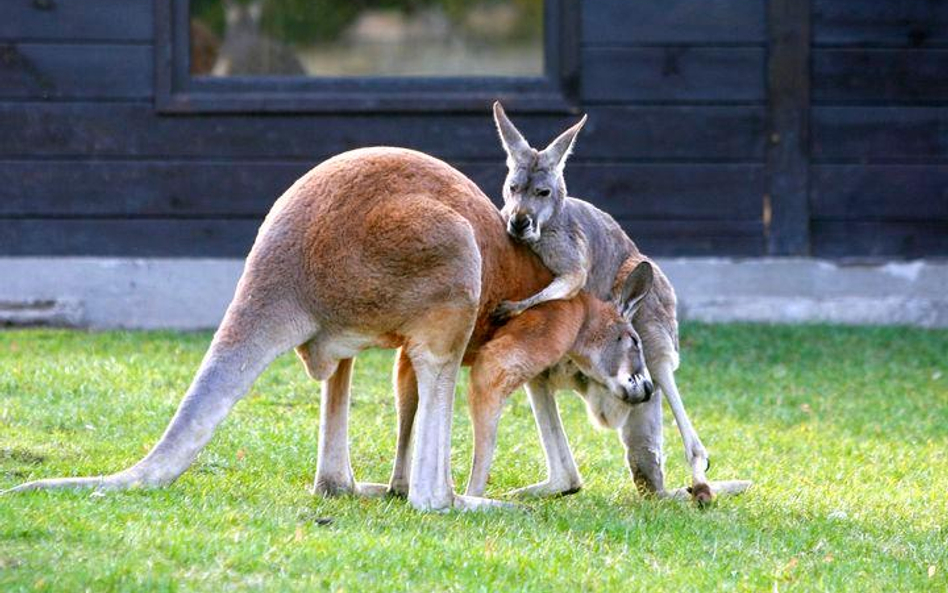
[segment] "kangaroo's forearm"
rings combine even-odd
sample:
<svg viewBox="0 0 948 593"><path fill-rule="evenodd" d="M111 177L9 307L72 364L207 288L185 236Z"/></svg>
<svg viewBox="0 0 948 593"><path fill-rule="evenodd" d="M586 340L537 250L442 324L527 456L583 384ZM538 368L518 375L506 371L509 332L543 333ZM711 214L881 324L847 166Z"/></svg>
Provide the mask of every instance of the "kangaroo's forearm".
<svg viewBox="0 0 948 593"><path fill-rule="evenodd" d="M557 277L546 287L540 292L528 298L518 302L519 307L524 310L548 301L569 299L575 297L585 286L587 273L584 269L579 269Z"/></svg>

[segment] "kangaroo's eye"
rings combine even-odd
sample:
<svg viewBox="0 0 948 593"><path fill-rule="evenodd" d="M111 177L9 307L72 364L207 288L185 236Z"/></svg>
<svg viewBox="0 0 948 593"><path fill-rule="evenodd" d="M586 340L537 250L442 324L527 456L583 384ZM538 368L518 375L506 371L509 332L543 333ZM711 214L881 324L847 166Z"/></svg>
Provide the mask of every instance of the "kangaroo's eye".
<svg viewBox="0 0 948 593"><path fill-rule="evenodd" d="M518 191L519 187L517 184L513 183L509 185L509 188L510 192L515 193Z"/></svg>
<svg viewBox="0 0 948 593"><path fill-rule="evenodd" d="M546 197L550 196L551 192L549 189L537 189L535 190L535 194L540 197Z"/></svg>

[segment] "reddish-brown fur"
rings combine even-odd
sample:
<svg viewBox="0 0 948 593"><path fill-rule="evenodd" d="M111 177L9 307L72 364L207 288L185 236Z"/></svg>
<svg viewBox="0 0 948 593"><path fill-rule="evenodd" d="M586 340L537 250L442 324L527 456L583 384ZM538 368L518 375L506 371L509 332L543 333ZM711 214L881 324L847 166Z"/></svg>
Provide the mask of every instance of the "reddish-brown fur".
<svg viewBox="0 0 948 593"><path fill-rule="evenodd" d="M495 423L504 399L519 386L563 358L582 335L587 344L595 344L599 328L621 320L615 307L583 293L568 301L553 301L534 308L503 325L490 316L500 301L523 299L550 283L552 276L532 251L509 238L498 210L470 180L443 162L410 150L379 148L345 153L317 167L291 189L293 218L307 217L302 261L319 265L305 276L315 281L313 292L320 295L320 303L344 319L320 319L321 325L349 325L357 320L364 327L386 328L418 325L421 329L385 333L375 344L386 347L410 347L409 333L415 338L428 327L434 336L453 321L454 310L431 310L420 323L391 319L421 298L415 294L418 270L448 265L459 257L440 244L433 246L428 237L441 231L426 222L458 216L470 223L481 255L481 289L477 316L462 362L472 367L469 400L476 435L490 434L489 423ZM409 359L403 348L396 362L395 381L399 419L399 451L406 451L419 394ZM377 284L370 269L352 275L367 254L372 261L385 260L389 280L392 270L401 270L402 283ZM407 490L407 482L401 479L405 458L399 458L392 478L395 490ZM306 366L313 368L306 347L297 348ZM348 201L335 194L342 188L355 199ZM384 309L372 309L377 301L390 304ZM398 259L385 259L388 253L399 253ZM397 203L387 198L392 195L403 196ZM448 249L464 242L447 242ZM344 292L332 288L346 285Z"/></svg>
<svg viewBox="0 0 948 593"><path fill-rule="evenodd" d="M61 478L27 483L13 490L72 487L122 488L170 483L186 470L234 404L247 392L254 379L278 354L294 346L311 376L325 381L316 490L325 493L355 490L348 457L347 414L352 358L366 347L401 347L394 376L399 399L399 456L392 482L393 489L408 488L405 454L413 417L419 414L409 499L419 509L441 509L456 505L482 507L484 500L454 496L450 482L450 408L458 363L472 364L471 401L476 434L490 435L489 422L499 414L498 403L515 388L561 358L580 341L594 339L597 326L620 320L616 307L583 294L569 301L555 301L534 309L502 327L489 316L501 300L522 299L549 283L552 277L531 251L510 241L498 210L470 180L443 162L418 152L394 148L371 148L344 153L315 167L280 196L261 227L232 301L198 373L162 438L146 457L130 468L102 477ZM419 408L419 383L422 399L432 404Z"/></svg>
<svg viewBox="0 0 948 593"><path fill-rule="evenodd" d="M308 216L303 261L320 265L306 276L317 280L313 290L331 310L347 312L365 327L378 314L378 324L393 327L391 317L416 300L417 270L448 265L459 256L431 243L427 238L441 229L431 229L427 221L459 216L471 224L481 256L481 288L477 318L462 363L472 367L468 399L477 441L492 433L504 399L518 387L564 357L583 332L587 343L595 343L597 328L620 320L616 308L584 293L568 301L553 301L534 308L504 325L490 316L500 301L523 299L546 286L553 278L534 252L510 239L498 210L473 182L446 164L421 153L399 149L377 148L345 153L319 166L292 189L294 216ZM388 347L401 346L394 374L399 420L399 452L406 452L418 403L417 383L404 347L411 347L405 332L389 334L376 345ZM372 272L349 276L342 270L352 270L361 260L359 248L377 262L390 252L413 255L385 261L389 272L400 269L404 283L383 285L374 283ZM454 311L431 312L421 325L436 334L451 322ZM397 458L392 480L393 489L407 494L407 480L403 479L406 458ZM380 302L391 304L384 310L351 306L361 301ZM355 199L349 202L334 194L342 188ZM299 349L302 359L308 363L305 347ZM387 199L391 195L403 196L397 203ZM347 291L331 290L345 284Z"/></svg>
<svg viewBox="0 0 948 593"><path fill-rule="evenodd" d="M473 182L445 163L422 154L402 149L376 148L347 152L318 166L287 193L294 198L274 207L274 218L294 218L294 226L306 228L301 251L303 265L316 265L306 276L314 282L313 292L319 295L321 309L334 311L334 317L319 320L326 324L344 326L356 323L363 327L389 328L401 310L414 308L399 306L417 299L417 270L449 266L458 256L450 250L464 243L442 240L435 244L427 238L443 230L430 228L428 221L453 215L465 219L473 229L481 256L481 290L477 318L464 360L472 365L479 350L501 327L489 314L501 300L524 298L551 282L551 275L531 250L510 240L498 210ZM574 333L578 328L577 321L586 311L578 303L568 307L560 301L529 319L544 326L528 350L534 351L546 343L563 344L564 338L555 339L558 333ZM374 282L375 275L361 266L367 260L376 261L385 260L388 283ZM404 336L389 332L386 346L403 345ZM401 270L402 283L391 284L392 271ZM388 303L389 307L358 306L362 303ZM396 203L387 198L392 195L405 196ZM352 199L336 195L343 189ZM386 260L386 254L397 254L397 258ZM432 207L444 209L433 216ZM574 318L564 323L563 315ZM351 270L362 268L356 276Z"/></svg>

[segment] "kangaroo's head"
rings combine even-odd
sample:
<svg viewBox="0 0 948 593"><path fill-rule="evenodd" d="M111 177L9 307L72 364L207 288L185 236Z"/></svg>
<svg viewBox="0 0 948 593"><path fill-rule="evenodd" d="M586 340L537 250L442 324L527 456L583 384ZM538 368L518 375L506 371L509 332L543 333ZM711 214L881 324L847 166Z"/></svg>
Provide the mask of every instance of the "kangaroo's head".
<svg viewBox="0 0 948 593"><path fill-rule="evenodd" d="M651 289L653 281L653 267L647 262L642 262L626 277L619 298L612 302L603 302L593 298L589 298L585 323L577 338L569 357L590 382L589 388L604 389L623 402L630 404L640 403L649 400L654 389L645 363L641 341L632 324L632 319Z"/></svg>
<svg viewBox="0 0 948 593"><path fill-rule="evenodd" d="M254 32L259 31L263 9L263 2L260 0L253 0L248 3L243 3L236 0L224 0L223 4L225 15L225 21L228 33L239 32Z"/></svg>
<svg viewBox="0 0 948 593"><path fill-rule="evenodd" d="M495 120L502 144L507 154L508 173L503 190L504 206L502 210L509 234L519 240L530 242L538 240L547 222L556 216L565 201L567 193L563 172L566 160L572 149L576 136L586 121L585 116L576 124L564 132L541 151L532 148L506 115L500 103L495 101L493 108Z"/></svg>

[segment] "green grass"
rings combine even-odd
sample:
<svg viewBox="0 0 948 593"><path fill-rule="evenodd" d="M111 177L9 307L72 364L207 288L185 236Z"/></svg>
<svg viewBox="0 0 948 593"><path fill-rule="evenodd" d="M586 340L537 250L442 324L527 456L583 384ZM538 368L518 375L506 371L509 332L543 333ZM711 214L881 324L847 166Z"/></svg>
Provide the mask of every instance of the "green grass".
<svg viewBox="0 0 948 593"><path fill-rule="evenodd" d="M752 491L702 511L688 504L640 499L630 481L616 435L591 428L578 397L560 395L566 428L586 485L576 496L530 503L530 512L419 514L401 500L320 499L307 493L316 464L319 392L291 355L277 360L223 425L193 468L169 489L92 495L87 492L49 492L0 497L0 591L146 591L311 590L460 591L538 590L695 591L919 591L948 590L948 332L905 329L685 325L679 382L690 412L713 458L712 479L743 478L756 481ZM112 472L138 459L163 431L209 342L208 334L11 331L0 334L0 489L34 478ZM368 352L357 361L351 426L354 469L360 480L387 481L394 445L395 416L389 382L392 352ZM519 391L506 407L488 494L496 495L543 478L545 467L526 397ZM453 468L459 488L465 482L472 438L462 396L455 414ZM676 429L666 424L669 486L688 481Z"/></svg>

